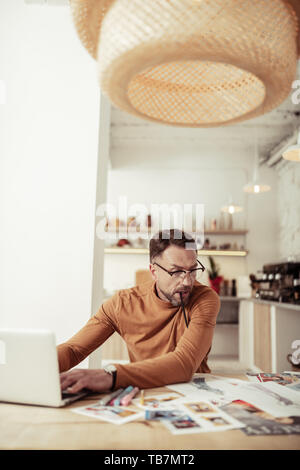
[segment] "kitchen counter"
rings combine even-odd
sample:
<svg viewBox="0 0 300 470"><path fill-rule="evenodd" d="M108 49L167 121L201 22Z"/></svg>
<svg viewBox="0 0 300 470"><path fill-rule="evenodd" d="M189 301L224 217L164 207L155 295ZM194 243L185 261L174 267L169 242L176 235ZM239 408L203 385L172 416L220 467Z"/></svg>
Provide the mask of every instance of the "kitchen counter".
<svg viewBox="0 0 300 470"><path fill-rule="evenodd" d="M300 338L300 323L299 318L300 306L293 304L277 302L252 298L241 300L239 311L239 357L240 361L246 364L248 368L254 367L266 372L281 372L285 370L291 370L291 365L288 359L288 355L294 352Z"/></svg>
<svg viewBox="0 0 300 470"><path fill-rule="evenodd" d="M221 303L225 301L230 302L251 301L256 303L274 306L277 308L285 308L298 311L300 312L300 305L282 302L278 302L274 301L261 299L252 297L240 297L224 296L220 296Z"/></svg>
<svg viewBox="0 0 300 470"><path fill-rule="evenodd" d="M251 301L255 303L272 306L274 306L279 309L284 309L295 310L300 312L300 305L293 304L268 300L264 300L257 298L245 298L239 300L250 301Z"/></svg>

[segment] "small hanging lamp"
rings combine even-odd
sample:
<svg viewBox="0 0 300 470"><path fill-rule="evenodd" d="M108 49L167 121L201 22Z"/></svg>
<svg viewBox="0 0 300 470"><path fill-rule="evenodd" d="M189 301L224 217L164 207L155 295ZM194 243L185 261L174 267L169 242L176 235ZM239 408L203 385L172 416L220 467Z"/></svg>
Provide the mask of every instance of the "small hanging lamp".
<svg viewBox="0 0 300 470"><path fill-rule="evenodd" d="M288 149L284 151L282 155L285 160L293 161L296 162L300 162L300 133L299 131L298 137L297 144L289 147Z"/></svg>
<svg viewBox="0 0 300 470"><path fill-rule="evenodd" d="M277 107L288 97L296 72L298 50L297 46L298 18L292 6L294 0L91 0L70 0L71 11L78 34L84 46L97 61L100 85L103 92L108 95L113 105L136 116L149 120L181 127L215 127L247 120L266 113Z"/></svg>
<svg viewBox="0 0 300 470"><path fill-rule="evenodd" d="M256 194L269 191L271 188L270 186L266 184L262 184L259 180L259 159L258 152L257 133L257 129L255 129L254 150L254 164L253 179L251 182L244 186L244 191L248 193Z"/></svg>
<svg viewBox="0 0 300 470"><path fill-rule="evenodd" d="M231 214L231 215L235 213L243 211L243 207L238 205L234 203L231 196L230 195L228 202L228 204L222 207L221 210L223 212Z"/></svg>

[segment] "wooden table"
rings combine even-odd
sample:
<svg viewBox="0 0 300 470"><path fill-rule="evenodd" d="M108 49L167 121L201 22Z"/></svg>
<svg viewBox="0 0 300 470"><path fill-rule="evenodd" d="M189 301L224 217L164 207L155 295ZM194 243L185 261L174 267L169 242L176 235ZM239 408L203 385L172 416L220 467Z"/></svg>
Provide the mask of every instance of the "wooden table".
<svg viewBox="0 0 300 470"><path fill-rule="evenodd" d="M151 450L189 450L254 449L268 449L273 450L300 449L300 435L274 436L247 436L240 430L180 435L173 435L159 422L140 420L127 423L120 425L116 425L70 412L70 409L95 403L102 395L93 395L66 407L57 409L35 406L0 403L0 449L31 450L118 450L131 449L138 450L142 449ZM159 392L167 392L164 387L145 391L145 396Z"/></svg>

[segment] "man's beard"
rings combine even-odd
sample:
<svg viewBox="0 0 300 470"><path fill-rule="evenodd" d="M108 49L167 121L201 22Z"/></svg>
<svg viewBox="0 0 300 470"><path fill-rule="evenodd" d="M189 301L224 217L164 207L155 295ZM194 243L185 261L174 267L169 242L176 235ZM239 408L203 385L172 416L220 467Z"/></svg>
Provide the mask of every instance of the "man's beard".
<svg viewBox="0 0 300 470"><path fill-rule="evenodd" d="M182 298L183 304L186 305L189 299L191 291L191 289L178 289L178 291L175 291L172 295L159 288L160 292L166 297L173 306L180 306L181 304L180 294L177 292L179 291L183 293L184 292L188 293L187 295L183 295ZM178 298L178 300L175 296L176 293Z"/></svg>

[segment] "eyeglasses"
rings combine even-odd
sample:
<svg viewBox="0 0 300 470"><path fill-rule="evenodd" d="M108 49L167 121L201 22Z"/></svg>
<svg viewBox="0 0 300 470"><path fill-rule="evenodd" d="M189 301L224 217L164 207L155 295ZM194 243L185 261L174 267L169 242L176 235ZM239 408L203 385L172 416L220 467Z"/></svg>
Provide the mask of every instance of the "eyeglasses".
<svg viewBox="0 0 300 470"><path fill-rule="evenodd" d="M187 273L191 275L190 276L195 278L197 274L198 271L204 272L205 270L205 268L202 263L198 260L197 259L197 263L201 266L188 271L184 270L169 271L157 263L155 262L152 264L158 266L166 272L172 277L178 279L182 277L184 279Z"/></svg>

